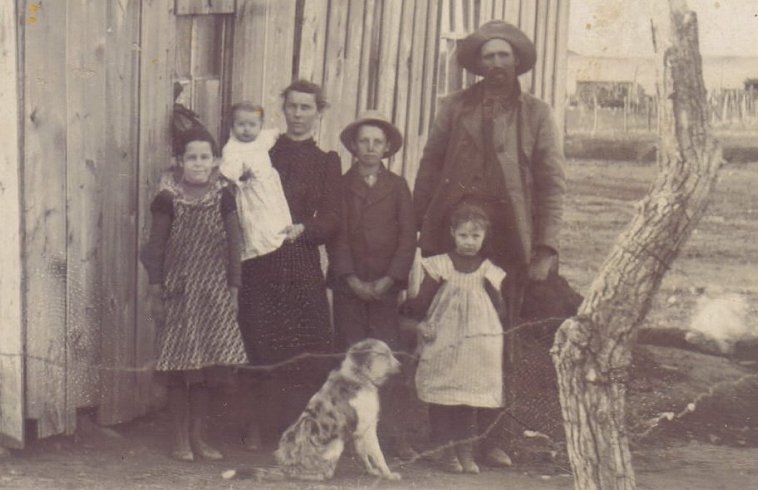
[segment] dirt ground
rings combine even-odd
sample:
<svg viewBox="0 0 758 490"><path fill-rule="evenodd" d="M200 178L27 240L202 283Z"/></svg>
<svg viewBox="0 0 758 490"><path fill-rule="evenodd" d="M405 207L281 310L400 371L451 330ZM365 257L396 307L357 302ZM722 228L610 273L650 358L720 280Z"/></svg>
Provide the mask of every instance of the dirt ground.
<svg viewBox="0 0 758 490"><path fill-rule="evenodd" d="M104 429L84 420L76 436L52 438L30 444L28 448L0 460L0 488L230 488L494 488L567 489L573 485L560 441L555 443L560 455L552 462L521 461L508 470L486 469L478 476L440 474L431 463L421 461L408 465L391 462L403 476L402 482L385 482L366 476L351 457L343 458L334 480L319 485L283 481L259 482L253 476L254 468L273 464L270 448L253 454L240 448L238 423L214 417L213 437L227 457L223 462L179 463L167 457L169 418L163 411L126 424ZM636 350L634 368L629 387L629 426L639 489L728 489L754 488L758 477L758 402L754 364L662 347L641 346ZM686 327L696 301L701 293L731 292L745 295L750 305L749 325L758 331L756 311L758 297L758 206L753 190L758 184L758 164L729 164L724 167L708 213L666 277L645 324L649 327ZM587 288L617 236L634 212L634 203L643 196L656 171L655 164L599 161L571 161L568 166L569 186L563 242L561 273L581 292ZM543 393L524 411L523 428L552 434L561 429L554 393ZM533 375L543 380L550 377L550 367L544 361ZM235 469L235 478L225 480L221 473ZM671 421L659 415L670 411ZM686 408L694 401L694 411Z"/></svg>

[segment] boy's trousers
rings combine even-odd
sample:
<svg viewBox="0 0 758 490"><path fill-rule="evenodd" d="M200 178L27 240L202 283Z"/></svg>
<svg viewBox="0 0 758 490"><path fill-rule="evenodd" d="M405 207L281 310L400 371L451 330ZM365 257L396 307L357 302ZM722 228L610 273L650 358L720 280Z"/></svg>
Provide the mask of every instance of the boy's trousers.
<svg viewBox="0 0 758 490"><path fill-rule="evenodd" d="M413 386L412 365L409 356L400 351L407 351L402 344L399 332L398 293L393 287L381 300L368 302L359 298L349 290L336 287L333 293L333 308L337 349L344 352L353 343L368 338L373 338L384 341L391 348L402 365L402 373L390 379L382 389L381 403L380 436L392 439L403 436L406 431L408 410L413 398Z"/></svg>

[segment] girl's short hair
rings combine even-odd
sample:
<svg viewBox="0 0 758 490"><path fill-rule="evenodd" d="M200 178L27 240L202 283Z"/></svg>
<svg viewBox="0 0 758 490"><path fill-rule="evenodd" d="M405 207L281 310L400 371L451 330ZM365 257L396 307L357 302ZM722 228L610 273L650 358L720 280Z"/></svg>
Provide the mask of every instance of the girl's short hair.
<svg viewBox="0 0 758 490"><path fill-rule="evenodd" d="M327 108L329 105L325 97L322 87L315 83L302 79L298 79L294 81L282 91L281 96L284 104L286 103L288 95L291 91L314 94L316 106L319 112Z"/></svg>
<svg viewBox="0 0 758 490"><path fill-rule="evenodd" d="M454 229L463 224L469 222L473 222L481 225L486 230L488 230L490 225L490 220L486 212L480 207L476 205L468 203L462 203L456 207L451 215L450 220L451 228Z"/></svg>
<svg viewBox="0 0 758 490"><path fill-rule="evenodd" d="M241 111L250 112L256 113L261 120L263 120L265 114L264 110L262 106L248 101L243 101L236 103L231 106L229 114L233 122L237 112Z"/></svg>
<svg viewBox="0 0 758 490"><path fill-rule="evenodd" d="M210 144L213 156L218 156L218 148L215 140L209 132L203 128L191 128L178 134L179 148L181 148L180 156L184 154L187 146L190 142L199 141L207 142Z"/></svg>

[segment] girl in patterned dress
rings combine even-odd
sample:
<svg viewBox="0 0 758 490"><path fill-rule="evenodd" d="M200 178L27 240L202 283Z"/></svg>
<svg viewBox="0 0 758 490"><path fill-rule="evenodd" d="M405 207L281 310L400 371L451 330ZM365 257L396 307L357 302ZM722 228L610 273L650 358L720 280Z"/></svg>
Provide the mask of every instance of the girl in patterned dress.
<svg viewBox="0 0 758 490"><path fill-rule="evenodd" d="M501 289L506 272L479 254L489 226L489 218L480 207L464 203L451 215L451 232L456 247L452 252L422 259L421 264L425 275L418 295L404 304L401 311L405 315L422 319L418 326L421 339L420 359L415 378L419 399L429 404L429 417L433 441L443 449L441 461L445 470L453 472L479 473L479 469L473 458L473 440L476 436L476 409L502 407L502 382L503 332L498 310L502 308Z"/></svg>
<svg viewBox="0 0 758 490"><path fill-rule="evenodd" d="M198 131L189 131L183 135L183 152L179 157L179 166L171 177L162 179L161 190L151 204L152 220L149 240L142 250L141 259L147 271L150 285L149 296L150 310L157 323L157 357L156 370L164 375L167 383L169 407L173 418L175 433L172 457L189 462L197 455L207 459L222 459L221 453L206 442L204 435L204 420L207 412L208 396L204 368L212 366L245 364L247 360L237 320L237 293L240 283L240 234L234 197L220 178L215 164L216 146L209 134Z"/></svg>

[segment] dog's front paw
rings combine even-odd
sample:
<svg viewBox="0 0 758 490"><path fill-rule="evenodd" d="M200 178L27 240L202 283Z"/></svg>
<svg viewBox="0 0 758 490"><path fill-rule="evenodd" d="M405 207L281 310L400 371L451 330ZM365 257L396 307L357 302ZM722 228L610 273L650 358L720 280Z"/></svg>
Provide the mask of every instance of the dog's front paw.
<svg viewBox="0 0 758 490"><path fill-rule="evenodd" d="M402 478L400 474L396 472L390 472L382 476L385 478L385 479L395 481L401 480Z"/></svg>

